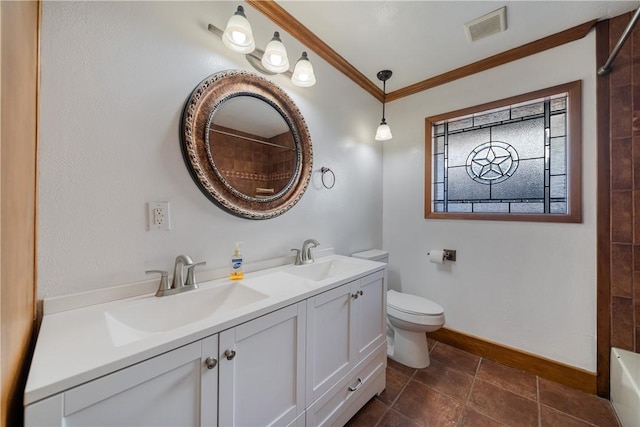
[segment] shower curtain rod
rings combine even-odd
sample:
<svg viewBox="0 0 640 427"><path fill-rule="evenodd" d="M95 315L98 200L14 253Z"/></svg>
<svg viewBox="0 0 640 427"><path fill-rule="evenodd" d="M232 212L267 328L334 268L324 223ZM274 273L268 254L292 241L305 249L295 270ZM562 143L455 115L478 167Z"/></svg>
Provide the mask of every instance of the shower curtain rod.
<svg viewBox="0 0 640 427"><path fill-rule="evenodd" d="M640 16L640 8L638 8L631 20L625 29L618 42L614 48L605 64L598 69L597 74L601 76L606 75L611 71L611 65L625 41L626 41Z"/></svg>

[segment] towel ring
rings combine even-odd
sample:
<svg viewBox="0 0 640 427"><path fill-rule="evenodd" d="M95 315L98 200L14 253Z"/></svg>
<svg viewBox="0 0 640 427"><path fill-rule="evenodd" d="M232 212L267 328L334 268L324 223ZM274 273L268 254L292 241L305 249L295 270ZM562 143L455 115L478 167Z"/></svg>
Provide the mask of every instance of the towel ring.
<svg viewBox="0 0 640 427"><path fill-rule="evenodd" d="M335 175L333 171L329 168L325 167L321 167L321 177L322 183L325 188L330 189L334 187L335 183ZM325 174L328 174L326 173L330 173L332 178L331 179L331 185L327 185L325 181Z"/></svg>

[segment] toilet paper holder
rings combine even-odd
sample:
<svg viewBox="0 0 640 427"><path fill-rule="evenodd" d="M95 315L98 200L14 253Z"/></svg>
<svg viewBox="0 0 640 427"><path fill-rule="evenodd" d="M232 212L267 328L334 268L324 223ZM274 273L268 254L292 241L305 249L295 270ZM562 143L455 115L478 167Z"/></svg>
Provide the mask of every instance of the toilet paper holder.
<svg viewBox="0 0 640 427"><path fill-rule="evenodd" d="M444 259L450 261L456 261L456 250L448 249L443 249L444 255Z"/></svg>
<svg viewBox="0 0 640 427"><path fill-rule="evenodd" d="M456 260L456 250L448 249L443 249L443 259L449 261L455 262ZM429 251L426 255L430 255Z"/></svg>

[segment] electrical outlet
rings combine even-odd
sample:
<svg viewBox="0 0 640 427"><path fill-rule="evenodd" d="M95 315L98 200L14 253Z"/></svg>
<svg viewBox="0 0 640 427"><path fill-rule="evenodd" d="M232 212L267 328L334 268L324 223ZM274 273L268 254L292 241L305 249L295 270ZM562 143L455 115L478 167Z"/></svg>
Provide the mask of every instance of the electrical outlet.
<svg viewBox="0 0 640 427"><path fill-rule="evenodd" d="M148 227L149 231L170 230L169 202L150 202L147 204L148 210Z"/></svg>

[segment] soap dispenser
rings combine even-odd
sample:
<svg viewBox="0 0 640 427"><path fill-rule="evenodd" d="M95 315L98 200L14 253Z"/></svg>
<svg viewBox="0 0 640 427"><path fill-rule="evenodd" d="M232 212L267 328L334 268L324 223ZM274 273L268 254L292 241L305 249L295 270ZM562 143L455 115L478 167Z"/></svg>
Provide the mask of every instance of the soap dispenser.
<svg viewBox="0 0 640 427"><path fill-rule="evenodd" d="M243 264L243 260L242 255L240 251L240 245L244 242L236 242L235 249L231 260L231 264L230 279L233 280L241 280L244 276L242 264Z"/></svg>

